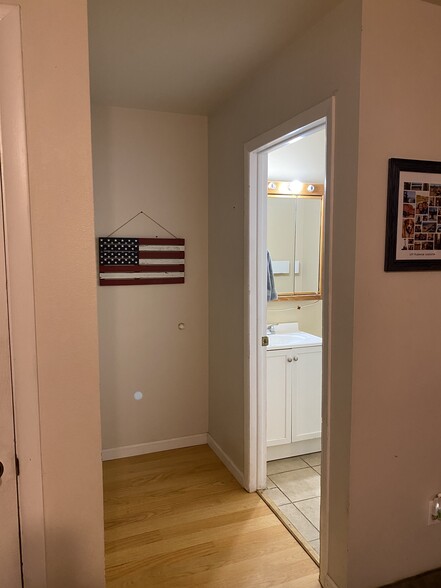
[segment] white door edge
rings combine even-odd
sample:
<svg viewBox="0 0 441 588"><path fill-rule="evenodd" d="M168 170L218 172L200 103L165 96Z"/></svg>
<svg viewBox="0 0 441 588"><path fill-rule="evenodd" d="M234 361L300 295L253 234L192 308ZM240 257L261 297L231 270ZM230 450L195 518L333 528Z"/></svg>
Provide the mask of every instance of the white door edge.
<svg viewBox="0 0 441 588"><path fill-rule="evenodd" d="M330 320L330 302L332 293L331 274L333 178L335 97L332 97L248 142L244 147L245 163L245 299L244 326L245 356L244 383L245 401L244 420L245 444L244 487L251 492L265 487L266 479L266 380L265 349L259 341L266 333L266 292L263 287L266 282L261 279L262 272L266 273L266 207L267 153L287 140L318 125L326 124L326 166L325 231L323 319L324 340L323 355L322 441L321 520L321 549L320 568L322 577L326 576L328 565L329 464L327 460L330 431L328 416L330 393L330 355L331 343Z"/></svg>
<svg viewBox="0 0 441 588"><path fill-rule="evenodd" d="M25 588L38 588L46 585L46 558L40 429L40 421L37 368L32 248L26 140L20 13L19 6L0 5L0 101L2 117L0 130L3 168L5 236L8 283L9 311L17 452L20 463L20 473L18 480L23 576Z"/></svg>

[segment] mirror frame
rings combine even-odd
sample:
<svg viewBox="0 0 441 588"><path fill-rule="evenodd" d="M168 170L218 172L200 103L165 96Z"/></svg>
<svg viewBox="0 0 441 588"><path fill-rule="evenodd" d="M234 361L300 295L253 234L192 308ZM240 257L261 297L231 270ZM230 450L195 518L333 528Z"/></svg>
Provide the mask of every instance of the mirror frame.
<svg viewBox="0 0 441 588"><path fill-rule="evenodd" d="M318 276L318 292L304 292L300 293L290 292L284 292L278 293L278 299L272 302L284 301L303 300L322 300L323 264L324 242L324 211L325 189L324 184L310 183L299 183L294 192L290 187L294 182L272 180L268 180L267 198L275 198L279 197L286 198L290 198L321 199L320 229L320 246Z"/></svg>

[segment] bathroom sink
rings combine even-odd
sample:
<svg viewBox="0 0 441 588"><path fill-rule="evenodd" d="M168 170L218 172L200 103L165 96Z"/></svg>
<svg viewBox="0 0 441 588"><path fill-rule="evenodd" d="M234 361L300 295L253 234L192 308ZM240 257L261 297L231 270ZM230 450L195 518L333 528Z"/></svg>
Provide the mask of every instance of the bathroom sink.
<svg viewBox="0 0 441 588"><path fill-rule="evenodd" d="M275 349L295 347L316 346L322 345L322 338L305 332L293 329L293 332L286 332L269 334L269 344L267 349Z"/></svg>

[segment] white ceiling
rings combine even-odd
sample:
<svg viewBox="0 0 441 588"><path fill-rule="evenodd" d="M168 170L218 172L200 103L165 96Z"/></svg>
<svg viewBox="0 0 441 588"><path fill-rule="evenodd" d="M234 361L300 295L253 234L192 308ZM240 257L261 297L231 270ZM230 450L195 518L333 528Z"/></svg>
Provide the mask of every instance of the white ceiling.
<svg viewBox="0 0 441 588"><path fill-rule="evenodd" d="M292 42L326 12L338 4L340 0L89 0L89 32L92 100L102 104L184 113L209 114L263 63Z"/></svg>
<svg viewBox="0 0 441 588"><path fill-rule="evenodd" d="M269 153L268 158L268 178L272 180L287 181L299 180L304 183L324 183L326 170L326 156L325 129L324 128L312 134L306 136L301 140L291 144L285 144L280 148Z"/></svg>

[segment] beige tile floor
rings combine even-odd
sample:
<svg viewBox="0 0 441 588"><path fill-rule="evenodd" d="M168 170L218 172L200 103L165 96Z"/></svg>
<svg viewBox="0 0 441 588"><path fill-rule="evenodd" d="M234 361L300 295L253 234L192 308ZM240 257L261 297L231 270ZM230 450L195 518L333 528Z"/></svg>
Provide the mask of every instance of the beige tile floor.
<svg viewBox="0 0 441 588"><path fill-rule="evenodd" d="M319 555L320 519L320 490L321 452L302 456L276 460L267 463L267 487L261 494L270 499L307 541L314 551Z"/></svg>

